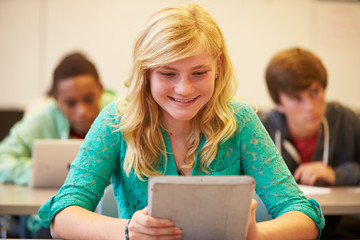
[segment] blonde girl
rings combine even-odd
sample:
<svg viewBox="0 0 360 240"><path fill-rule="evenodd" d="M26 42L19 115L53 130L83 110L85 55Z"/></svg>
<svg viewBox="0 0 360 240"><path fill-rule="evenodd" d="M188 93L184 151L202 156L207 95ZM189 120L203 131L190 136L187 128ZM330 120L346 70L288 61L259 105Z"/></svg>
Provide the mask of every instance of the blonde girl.
<svg viewBox="0 0 360 240"><path fill-rule="evenodd" d="M39 214L45 226L50 227L54 237L69 238L167 239L181 239L181 229L174 225L170 220L151 217L147 213L147 185L149 177L157 175L250 175L256 179L256 192L263 200L274 220L260 223L255 222L256 201L252 203L251 219L248 231L248 239L309 239L318 237L324 223L319 204L312 199L308 200L300 191L278 152L256 115L247 104L233 100L237 82L222 33L213 18L197 4L186 4L162 9L154 14L141 32L135 44L133 55L134 60L133 71L126 84L130 88L125 102L114 102L101 112L87 136L76 159L73 163L67 180L57 195L48 200L40 209ZM93 213L103 194L105 187L110 184L111 178L118 207L119 218L112 218Z"/></svg>

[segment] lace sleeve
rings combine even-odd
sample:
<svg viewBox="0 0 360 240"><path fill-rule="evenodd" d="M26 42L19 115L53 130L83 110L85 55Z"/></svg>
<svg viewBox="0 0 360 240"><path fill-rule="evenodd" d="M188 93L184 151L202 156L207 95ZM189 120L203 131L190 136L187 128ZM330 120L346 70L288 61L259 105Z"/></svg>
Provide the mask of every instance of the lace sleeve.
<svg viewBox="0 0 360 240"><path fill-rule="evenodd" d="M319 204L314 200L308 200L298 187L294 179L282 158L258 117L252 109L247 104L242 104L235 108L236 117L239 124L239 132L238 145L241 150L241 162L242 168L245 174L254 177L256 181L256 192L260 197L266 206L269 213L275 218L289 211L300 211L312 218L320 230L324 227L324 219Z"/></svg>
<svg viewBox="0 0 360 240"><path fill-rule="evenodd" d="M103 194L105 187L110 184L110 179L113 173L118 167L120 153L120 149L119 145L121 136L120 132L114 132L119 122L119 118L116 113L116 103L114 102L105 107L94 122L85 139L76 158L71 165L70 171L64 184L59 191L59 193L47 201L39 210L39 217L45 226L49 227L52 220L56 213L68 206L73 205L77 205L89 210L94 211Z"/></svg>

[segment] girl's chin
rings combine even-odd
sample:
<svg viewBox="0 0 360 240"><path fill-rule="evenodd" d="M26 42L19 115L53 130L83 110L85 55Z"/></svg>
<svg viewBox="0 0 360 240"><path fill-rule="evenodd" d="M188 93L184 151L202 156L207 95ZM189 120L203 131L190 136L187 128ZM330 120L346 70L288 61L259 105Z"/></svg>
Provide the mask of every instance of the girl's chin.
<svg viewBox="0 0 360 240"><path fill-rule="evenodd" d="M172 115L173 120L178 121L190 121L197 115L195 114L191 115Z"/></svg>

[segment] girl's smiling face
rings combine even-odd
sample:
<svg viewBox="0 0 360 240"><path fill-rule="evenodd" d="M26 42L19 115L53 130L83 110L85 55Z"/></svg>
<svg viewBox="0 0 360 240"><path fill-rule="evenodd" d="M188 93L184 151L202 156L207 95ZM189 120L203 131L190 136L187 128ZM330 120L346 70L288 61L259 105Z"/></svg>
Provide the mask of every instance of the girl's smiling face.
<svg viewBox="0 0 360 240"><path fill-rule="evenodd" d="M171 121L172 123L175 121L189 121L193 119L199 111L211 98L214 92L215 80L215 76L217 72L217 59L204 50L198 54L167 64L159 68L150 70L149 79L151 92L152 96L159 106L165 123Z"/></svg>

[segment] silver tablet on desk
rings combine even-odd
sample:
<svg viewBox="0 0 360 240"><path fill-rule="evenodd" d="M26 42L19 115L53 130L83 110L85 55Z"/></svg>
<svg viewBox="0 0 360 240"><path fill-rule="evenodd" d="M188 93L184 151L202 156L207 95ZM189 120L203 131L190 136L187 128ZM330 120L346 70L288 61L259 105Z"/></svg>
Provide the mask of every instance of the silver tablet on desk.
<svg viewBox="0 0 360 240"><path fill-rule="evenodd" d="M31 179L30 180L30 187L35 188L45 187L50 188L60 188L63 184L68 174L71 162L74 160L78 152L83 141L83 139L36 139L34 142L32 158L33 163Z"/></svg>
<svg viewBox="0 0 360 240"><path fill-rule="evenodd" d="M172 221L176 226L181 228L183 232L183 239L190 240L190 239L199 240L204 239L208 240L215 239L240 239L238 240L246 239L247 230L249 222L251 202L254 194L255 180L249 176L157 176L149 178L148 194L149 215L156 217L168 219Z"/></svg>

